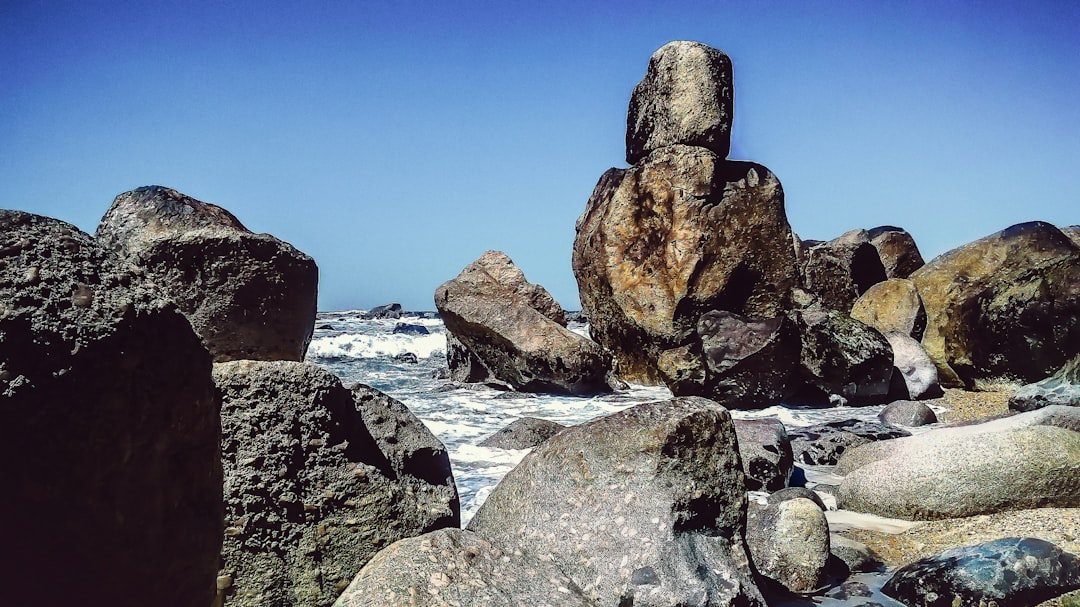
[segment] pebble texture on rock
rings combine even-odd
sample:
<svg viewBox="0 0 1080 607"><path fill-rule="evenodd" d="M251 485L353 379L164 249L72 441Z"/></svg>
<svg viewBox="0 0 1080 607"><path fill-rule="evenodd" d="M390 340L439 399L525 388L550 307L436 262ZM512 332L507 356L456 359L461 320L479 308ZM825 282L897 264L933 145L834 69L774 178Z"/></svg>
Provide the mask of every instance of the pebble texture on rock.
<svg viewBox="0 0 1080 607"><path fill-rule="evenodd" d="M459 504L445 448L401 404L363 385L346 390L335 376L317 366L289 361L238 361L214 365L214 377L222 399L223 460L225 468L226 523L219 605L320 607L332 604L367 560L382 548L400 539L459 524Z"/></svg>
<svg viewBox="0 0 1080 607"><path fill-rule="evenodd" d="M211 604L221 542L222 514L219 409L211 377L211 359L185 318L156 289L113 260L90 236L62 221L15 211L0 211L0 413L4 417L0 454L3 498L0 502L3 603L11 605L156 605L174 607Z"/></svg>
<svg viewBox="0 0 1080 607"><path fill-rule="evenodd" d="M105 247L140 270L172 299L186 316L217 362L242 359L302 361L314 329L319 271L313 259L272 235L251 233L231 213L215 205L202 202L163 186L148 186L118 195L100 222L95 237Z"/></svg>
<svg viewBox="0 0 1080 607"><path fill-rule="evenodd" d="M747 544L755 566L759 573L789 590L798 593L809 593L822 587L826 577L826 568L830 554L830 541L829 526L822 509L810 499L799 497L767 504L763 507L754 505L748 510L747 529Z"/></svg>
<svg viewBox="0 0 1080 607"><path fill-rule="evenodd" d="M693 145L711 150L723 159L729 153L733 110L733 80L731 60L723 52L698 42L674 41L663 46L651 56L645 78L634 88L629 106L626 137L626 161L633 165L656 149L677 144Z"/></svg>
<svg viewBox="0 0 1080 607"><path fill-rule="evenodd" d="M597 606L644 605L760 606L764 603L754 583L743 542L746 501L743 477L730 413L709 400L691 397L641 405L566 430L539 446L499 483L470 523L468 528L502 545L517 547L529 559L554 562Z"/></svg>

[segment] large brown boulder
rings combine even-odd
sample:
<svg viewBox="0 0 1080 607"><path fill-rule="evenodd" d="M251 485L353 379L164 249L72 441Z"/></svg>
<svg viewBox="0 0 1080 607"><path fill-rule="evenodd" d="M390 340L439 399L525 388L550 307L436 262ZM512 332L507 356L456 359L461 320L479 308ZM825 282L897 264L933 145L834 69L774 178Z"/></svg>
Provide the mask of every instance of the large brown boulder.
<svg viewBox="0 0 1080 607"><path fill-rule="evenodd" d="M439 286L435 292L435 304L453 341L448 340L448 361L452 375L461 380L474 382L493 381L521 391L584 394L611 391L614 380L610 378L611 360L599 345L567 329L565 313L543 287L526 282L523 274L504 253L489 250L468 266L455 278Z"/></svg>
<svg viewBox="0 0 1080 607"><path fill-rule="evenodd" d="M178 305L217 362L242 359L302 361L314 328L319 270L310 257L271 235L251 233L226 209L194 199L169 188L151 185L118 195L95 231L99 242L150 278Z"/></svg>
<svg viewBox="0 0 1080 607"><path fill-rule="evenodd" d="M610 169L600 180L578 222L573 254L573 266L584 311L589 318L592 337L613 353L622 379L656 385L665 379L657 364L664 352L698 344L697 326L701 315L712 310L728 311L756 322L779 318L790 306L790 292L798 278L791 231L785 213L782 185L767 168L753 163L726 161L705 148L676 145L657 150L628 170Z"/></svg>
<svg viewBox="0 0 1080 607"><path fill-rule="evenodd" d="M226 525L217 605L305 607L330 606L374 553L400 539L460 524L459 504L447 454L441 443L401 404L363 385L347 390L334 375L314 365L290 361L236 361L214 365L214 376L222 401L222 456L225 472Z"/></svg>
<svg viewBox="0 0 1080 607"><path fill-rule="evenodd" d="M872 286L887 279L886 273L877 250L870 242L868 232L864 230L852 230L831 241L815 244L808 248L803 269L803 284L806 290L814 294L829 307L846 313L850 312L855 301Z"/></svg>
<svg viewBox="0 0 1080 607"><path fill-rule="evenodd" d="M899 332L920 340L925 332L926 320L926 312L915 284L909 280L893 278L873 285L856 300L851 309L851 317L868 325L883 333Z"/></svg>
<svg viewBox="0 0 1080 607"><path fill-rule="evenodd" d="M922 343L939 369L939 378L943 386L977 388L1000 383L1023 384L1046 379L1080 351L1080 247L1055 227L1042 221L1016 225L941 255L911 275L926 308L928 323Z"/></svg>
<svg viewBox="0 0 1080 607"><path fill-rule="evenodd" d="M705 147L724 159L729 152L733 109L733 77L731 60L723 52L697 42L675 41L663 46L651 56L645 78L633 89L627 118L626 157L628 163L634 164L655 150L669 145L682 144Z"/></svg>
<svg viewBox="0 0 1080 607"><path fill-rule="evenodd" d="M891 226L881 226L867 230L867 235L871 244L877 249L888 279L905 278L925 264L921 254L912 236L904 229Z"/></svg>
<svg viewBox="0 0 1080 607"><path fill-rule="evenodd" d="M68 223L16 211L0 211L0 409L4 430L0 446L2 496L0 503L3 603L13 605L209 605L212 600L222 529L222 480L219 409L211 377L211 359L183 315L153 287L113 261L91 237Z"/></svg>
<svg viewBox="0 0 1080 607"><path fill-rule="evenodd" d="M515 548L534 560L553 562L596 606L639 605L763 606L743 543L746 503L744 482L731 414L711 401L690 397L642 405L562 431L538 447L499 483L470 523L469 529L502 545Z"/></svg>

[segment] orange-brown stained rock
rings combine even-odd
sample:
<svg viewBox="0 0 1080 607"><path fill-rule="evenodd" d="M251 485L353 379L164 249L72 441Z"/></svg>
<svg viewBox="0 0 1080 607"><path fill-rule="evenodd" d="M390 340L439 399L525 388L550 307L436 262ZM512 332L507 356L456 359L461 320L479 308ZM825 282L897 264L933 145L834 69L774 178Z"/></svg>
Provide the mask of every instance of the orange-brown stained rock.
<svg viewBox="0 0 1080 607"><path fill-rule="evenodd" d="M873 327L882 333L899 332L920 340L926 327L926 313L917 289L912 281L905 279L891 279L871 286L854 304L851 311L851 317Z"/></svg>

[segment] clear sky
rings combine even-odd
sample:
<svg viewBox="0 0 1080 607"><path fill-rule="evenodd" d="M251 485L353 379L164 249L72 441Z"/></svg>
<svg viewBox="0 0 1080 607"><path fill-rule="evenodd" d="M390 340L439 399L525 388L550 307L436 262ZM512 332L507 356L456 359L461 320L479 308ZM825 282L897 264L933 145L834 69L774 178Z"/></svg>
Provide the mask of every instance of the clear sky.
<svg viewBox="0 0 1080 607"><path fill-rule="evenodd" d="M410 309L431 309L434 288L489 248L502 250L569 309L579 307L570 263L574 224L599 176L610 166L623 166L626 104L653 51L672 39L697 40L722 49L734 59L736 104L732 156L770 166L784 184L789 221L802 238L829 239L849 229L891 224L909 229L928 258L1017 222L1040 219L1059 225L1080 224L1080 2L560 2L412 2L401 0L347 2L0 0L0 205L61 218L91 233L115 195L141 185L161 184L229 209L252 230L274 234L313 256L321 268L320 309L368 307L397 300Z"/></svg>

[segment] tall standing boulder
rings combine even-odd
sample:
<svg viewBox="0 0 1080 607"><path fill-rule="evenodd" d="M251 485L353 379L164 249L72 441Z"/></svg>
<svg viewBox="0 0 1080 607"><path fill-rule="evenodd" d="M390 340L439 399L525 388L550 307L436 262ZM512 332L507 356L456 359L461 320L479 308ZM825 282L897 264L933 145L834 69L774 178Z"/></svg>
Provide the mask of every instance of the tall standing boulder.
<svg viewBox="0 0 1080 607"><path fill-rule="evenodd" d="M101 244L138 269L162 289L178 305L217 362L242 359L302 361L314 328L317 294L318 270L314 260L285 242L266 234L251 233L227 210L161 186L144 187L118 195L97 227L96 236Z"/></svg>
<svg viewBox="0 0 1080 607"><path fill-rule="evenodd" d="M448 361L452 375L476 382L494 380L519 391L585 394L611 391L614 379L610 378L611 360L599 345L567 329L565 313L543 287L527 282L523 274L504 253L489 250L468 266L455 278L439 286L435 292L435 304L454 342L448 341Z"/></svg>
<svg viewBox="0 0 1080 607"><path fill-rule="evenodd" d="M1042 222L1021 223L941 255L911 275L926 309L928 321L922 344L939 369L939 379L943 386L976 388L996 384L1024 384L1043 380L1080 352L1080 247L1052 225Z"/></svg>
<svg viewBox="0 0 1080 607"><path fill-rule="evenodd" d="M181 607L211 604L222 530L222 512L219 408L212 381L210 357L183 315L153 287L114 261L90 236L63 222L16 211L0 211L0 413L4 418L0 455L4 499L0 503L3 603L14 605L155 605Z"/></svg>
<svg viewBox="0 0 1080 607"><path fill-rule="evenodd" d="M698 42L674 41L663 46L651 56L645 78L634 88L629 106L626 136L626 161L633 165L656 149L675 144L683 144L706 148L723 158L729 153L733 110L733 77L731 59L723 52Z"/></svg>
<svg viewBox="0 0 1080 607"><path fill-rule="evenodd" d="M877 250L888 279L903 279L924 265L924 260L912 236L904 229L892 226L880 226L866 231L871 243Z"/></svg>
<svg viewBox="0 0 1080 607"><path fill-rule="evenodd" d="M246 606L321 607L331 605L367 560L383 548L400 539L460 524L459 502L446 450L403 405L363 385L346 390L335 376L315 365L290 361L236 361L214 365L214 379L222 400L222 456L225 472L226 525L217 605Z"/></svg>

